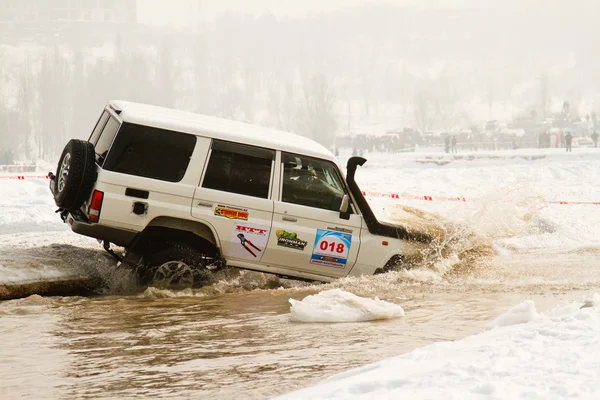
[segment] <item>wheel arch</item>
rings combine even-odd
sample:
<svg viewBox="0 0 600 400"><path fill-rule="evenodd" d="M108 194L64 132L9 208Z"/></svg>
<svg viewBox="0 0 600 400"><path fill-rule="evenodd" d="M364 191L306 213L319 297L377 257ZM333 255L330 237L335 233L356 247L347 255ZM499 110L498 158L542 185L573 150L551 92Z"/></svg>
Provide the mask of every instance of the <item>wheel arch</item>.
<svg viewBox="0 0 600 400"><path fill-rule="evenodd" d="M395 252L394 253L386 255L383 260L380 264L375 270L374 275L385 273L390 271L395 270L400 266L402 266L406 261L406 257L403 253Z"/></svg>
<svg viewBox="0 0 600 400"><path fill-rule="evenodd" d="M141 253L157 250L163 246L173 242L182 243L192 246L197 249L206 252L214 252L216 256L222 257L221 250L220 241L213 227L205 223L170 217L162 216L153 219L139 235L137 236L132 245L132 251Z"/></svg>

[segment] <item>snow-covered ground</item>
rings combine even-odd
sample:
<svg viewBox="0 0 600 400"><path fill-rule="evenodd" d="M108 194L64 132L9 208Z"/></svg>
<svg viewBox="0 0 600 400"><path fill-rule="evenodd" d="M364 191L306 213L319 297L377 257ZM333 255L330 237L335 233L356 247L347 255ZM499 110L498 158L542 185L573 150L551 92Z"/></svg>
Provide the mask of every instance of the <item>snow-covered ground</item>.
<svg viewBox="0 0 600 400"><path fill-rule="evenodd" d="M595 296L587 301L563 305L544 313L537 313L534 303L530 301L517 305L488 324L488 331L456 342L440 342L391 359L336 375L315 386L281 397L281 399L503 399L600 399L600 386L598 380L600 365L597 355L600 350L600 298Z"/></svg>
<svg viewBox="0 0 600 400"><path fill-rule="evenodd" d="M400 154L367 154L368 163L357 172L357 180L364 191L405 194L394 200L375 196L369 200L382 218L398 219L400 204L438 213L446 219L464 225L489 241L497 255L521 255L540 260L557 254L557 259L576 263L583 255L588 262L600 255L600 206L593 203L600 201L600 149L581 149L568 154L561 149L504 151L489 153L473 153L475 157L457 160L441 165L421 162L428 157L450 160L451 156L438 153ZM540 312L532 300L517 304L488 322L486 330L477 335L454 342L437 343L400 356L329 378L322 383L282 397L292 399L396 399L400 398L421 399L531 399L600 398L600 385L596 384L600 367L596 354L600 351L600 299L592 295ZM57 243L97 249L98 245L91 239L79 237L68 230L54 212L54 204L44 179L16 180L0 179L0 252ZM301 301L291 301L291 319L295 321L324 322L367 321L392 318L406 318L402 305L355 296L351 293L335 289L318 293ZM599 281L597 276L575 276L568 277L595 290ZM418 196L431 196L431 200L422 200ZM532 274L526 281L540 279ZM345 162L347 155L341 154L341 163ZM466 201L452 201L455 196Z"/></svg>
<svg viewBox="0 0 600 400"><path fill-rule="evenodd" d="M314 386L285 395L281 399L588 399L600 399L600 386L597 382L600 369L600 297L593 295L576 302L566 303L545 312L538 312L533 300L517 304L488 323L483 333L454 342L441 342L374 364L333 376ZM408 196L395 200L437 212L453 220L469 224L473 229L489 237L498 254L517 253L538 256L555 253L590 252L593 259L600 251L600 205L572 203L600 201L600 159L598 149L580 149L568 154L560 149L538 150L534 149L491 153L495 158L486 158L484 153L472 154L481 158L454 161L443 166L419 163L424 154L370 155L369 161L356 177L364 190L431 196L433 201L411 200ZM292 304L291 313L295 320L339 322L351 317L355 321L387 318L397 305L351 297L342 293L323 292ZM372 202L381 206L380 215L386 215L386 210L393 210L393 201L373 197ZM467 202L435 201L435 197L464 197ZM397 178L390 181L390 174L381 171L397 170ZM429 157L451 159L451 156L432 153ZM554 200L565 204L550 204Z"/></svg>

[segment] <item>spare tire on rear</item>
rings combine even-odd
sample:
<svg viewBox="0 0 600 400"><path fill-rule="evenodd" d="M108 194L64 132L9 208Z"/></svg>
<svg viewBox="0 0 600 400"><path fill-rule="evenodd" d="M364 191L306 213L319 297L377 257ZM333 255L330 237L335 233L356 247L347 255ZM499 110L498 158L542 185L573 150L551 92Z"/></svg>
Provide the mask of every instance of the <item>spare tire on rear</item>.
<svg viewBox="0 0 600 400"><path fill-rule="evenodd" d="M73 139L68 142L63 151L58 163L54 187L54 197L56 205L62 209L73 210L80 208L88 197L97 178L94 147L91 143L81 140Z"/></svg>

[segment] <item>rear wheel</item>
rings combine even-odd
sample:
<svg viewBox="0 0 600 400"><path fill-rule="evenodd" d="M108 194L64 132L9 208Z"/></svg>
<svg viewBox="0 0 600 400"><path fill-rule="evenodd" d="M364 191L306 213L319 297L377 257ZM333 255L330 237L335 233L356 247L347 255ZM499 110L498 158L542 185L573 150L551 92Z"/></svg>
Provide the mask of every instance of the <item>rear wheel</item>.
<svg viewBox="0 0 600 400"><path fill-rule="evenodd" d="M153 286L161 288L181 288L201 286L210 282L212 277L212 272L222 268L222 263L218 258L204 254L188 244L177 243L156 252L144 255L138 268L138 277L139 283L143 286Z"/></svg>
<svg viewBox="0 0 600 400"><path fill-rule="evenodd" d="M159 288L178 287L186 288L187 287L192 287L194 283L194 274L192 269L189 265L182 261L169 261L156 268L156 270L153 276L152 285Z"/></svg>

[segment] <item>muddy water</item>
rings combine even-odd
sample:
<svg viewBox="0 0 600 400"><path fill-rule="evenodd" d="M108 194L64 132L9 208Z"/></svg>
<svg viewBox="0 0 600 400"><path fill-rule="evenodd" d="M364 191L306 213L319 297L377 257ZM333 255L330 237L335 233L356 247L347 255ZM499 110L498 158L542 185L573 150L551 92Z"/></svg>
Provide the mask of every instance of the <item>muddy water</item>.
<svg viewBox="0 0 600 400"><path fill-rule="evenodd" d="M243 273L203 289L178 292L152 289L135 293L122 293L124 284L105 295L94 297L45 298L37 296L0 303L0 399L138 399L155 398L259 399L267 398L315 383L332 374L407 352L433 342L458 339L483 331L487 322L523 300L534 299L539 310L545 310L564 300L581 300L590 294L600 292L600 265L596 262L600 249L584 249L558 254L514 253L496 256L484 265L455 268L440 274L441 266L358 279L348 279L325 285L298 284L254 273ZM364 296L375 296L402 305L406 312L405 318L377 322L334 324L306 324L290 322L288 298L300 299L334 286ZM115 280L125 280L123 275L116 274Z"/></svg>

